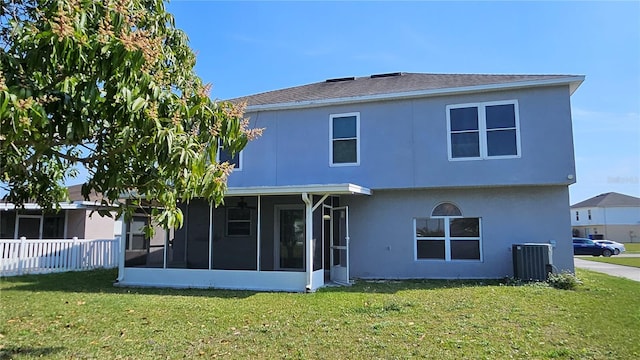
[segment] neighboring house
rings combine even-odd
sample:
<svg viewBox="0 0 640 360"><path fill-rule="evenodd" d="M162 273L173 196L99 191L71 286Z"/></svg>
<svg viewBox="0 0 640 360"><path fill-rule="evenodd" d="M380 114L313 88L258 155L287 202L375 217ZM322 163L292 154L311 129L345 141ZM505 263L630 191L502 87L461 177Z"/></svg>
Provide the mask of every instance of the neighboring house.
<svg viewBox="0 0 640 360"><path fill-rule="evenodd" d="M180 206L185 216L184 226L148 240L137 230L150 220L142 215L124 231L133 237L123 252L131 259L134 251L142 255L135 261L121 262L118 284L126 286L209 287L265 290L312 291L330 282L347 283L353 278L374 279L432 278L436 279L499 278L513 275L512 243L552 243L554 271L574 271L569 210L568 186L575 182L575 172L570 97L583 81L584 76L560 75L484 75L392 73L353 78L342 78L234 99L247 102L246 114L254 127L265 128L264 134L232 159L238 169L230 176L224 205L214 208L201 199Z"/></svg>
<svg viewBox="0 0 640 360"><path fill-rule="evenodd" d="M89 201L81 200L80 189L82 185L69 186L70 203L59 203L61 210L57 212L45 212L37 204L27 203L20 209L16 209L13 203L0 202L0 239L18 239L22 237L29 239L70 239L76 237L80 239L112 239L121 234L122 222L112 218L99 216L96 210L101 208L99 196L92 195Z"/></svg>
<svg viewBox="0 0 640 360"><path fill-rule="evenodd" d="M572 226L574 235L580 237L587 237L595 239L607 239L623 243L632 242L640 242L640 198L613 192L609 192L591 198L578 203L571 206L571 210Z"/></svg>

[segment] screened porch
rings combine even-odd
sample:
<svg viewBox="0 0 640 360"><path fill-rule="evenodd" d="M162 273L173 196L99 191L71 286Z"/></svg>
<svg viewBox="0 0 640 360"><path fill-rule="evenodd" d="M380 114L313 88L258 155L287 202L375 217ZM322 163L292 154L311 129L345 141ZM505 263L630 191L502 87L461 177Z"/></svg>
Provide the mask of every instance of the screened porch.
<svg viewBox="0 0 640 360"><path fill-rule="evenodd" d="M340 196L357 194L370 195L369 189L350 184L288 187L230 188L222 205L214 207L201 198L179 205L184 215L183 228L157 232L152 239L145 238L142 228L151 220L142 214L125 226L123 243L125 259L120 269L119 285L182 287L210 287L267 290L299 291L314 290L328 282L348 283L348 208L340 204Z"/></svg>

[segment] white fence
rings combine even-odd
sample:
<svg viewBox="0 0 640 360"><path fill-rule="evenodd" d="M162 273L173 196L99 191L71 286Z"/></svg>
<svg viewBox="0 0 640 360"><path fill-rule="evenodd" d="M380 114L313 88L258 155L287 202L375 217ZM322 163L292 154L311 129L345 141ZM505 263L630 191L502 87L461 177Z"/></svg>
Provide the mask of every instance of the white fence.
<svg viewBox="0 0 640 360"><path fill-rule="evenodd" d="M119 238L87 240L74 238L62 240L58 239L37 239L29 240L22 238L18 240L8 240L0 239L0 277L28 274L36 274L85 270L100 268L114 268L118 266L119 256Z"/></svg>

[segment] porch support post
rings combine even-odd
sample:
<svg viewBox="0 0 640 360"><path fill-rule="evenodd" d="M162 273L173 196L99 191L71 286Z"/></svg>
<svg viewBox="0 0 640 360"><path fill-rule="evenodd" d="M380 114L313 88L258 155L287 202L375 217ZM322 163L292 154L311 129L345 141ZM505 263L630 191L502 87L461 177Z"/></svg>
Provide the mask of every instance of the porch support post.
<svg viewBox="0 0 640 360"><path fill-rule="evenodd" d="M214 229L213 216L213 210L214 206L213 202L209 202L209 227L208 248L208 270L212 270L212 249L213 233Z"/></svg>
<svg viewBox="0 0 640 360"><path fill-rule="evenodd" d="M169 228L164 231L164 238L163 257L163 269L167 269L167 260L169 244L170 232L170 228Z"/></svg>
<svg viewBox="0 0 640 360"><path fill-rule="evenodd" d="M257 257L256 261L257 265L257 272L261 271L261 209L261 197L259 194L257 197L257 229L256 233L257 253Z"/></svg>
<svg viewBox="0 0 640 360"><path fill-rule="evenodd" d="M67 239L68 228L68 224L69 210L64 210L64 216L63 235L63 239Z"/></svg>
<svg viewBox="0 0 640 360"><path fill-rule="evenodd" d="M121 282L124 277L125 264L126 258L126 243L127 231L128 225L123 214L120 218L122 224L121 233L118 246L119 250L118 259L118 275L117 282Z"/></svg>
<svg viewBox="0 0 640 360"><path fill-rule="evenodd" d="M42 212L40 216L39 236L38 239L42 239L43 233L44 214L44 212Z"/></svg>
<svg viewBox="0 0 640 360"><path fill-rule="evenodd" d="M309 291L313 290L312 284L313 262L313 246L312 242L313 230L313 224L312 219L313 215L312 200L308 193L302 193L302 199L305 204L305 218L306 222L305 227L305 234L306 264L305 268L306 274L306 290Z"/></svg>

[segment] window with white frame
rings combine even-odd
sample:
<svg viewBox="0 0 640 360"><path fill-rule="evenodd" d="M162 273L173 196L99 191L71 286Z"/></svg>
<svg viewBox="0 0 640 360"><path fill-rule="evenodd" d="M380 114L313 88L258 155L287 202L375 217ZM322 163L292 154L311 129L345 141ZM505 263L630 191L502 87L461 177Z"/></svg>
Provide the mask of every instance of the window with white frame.
<svg viewBox="0 0 640 360"><path fill-rule="evenodd" d="M416 260L442 260L446 261L459 260L481 260L481 223L480 218L468 217L463 217L461 211L454 205L450 203L444 203L439 205L433 210L430 218L414 218L415 254Z"/></svg>
<svg viewBox="0 0 640 360"><path fill-rule="evenodd" d="M147 250L149 245L148 238L144 231L144 227L149 225L150 220L149 216L143 215L134 215L131 221L128 223L126 237L126 242L125 246L126 250Z"/></svg>
<svg viewBox="0 0 640 360"><path fill-rule="evenodd" d="M231 152L227 151L223 146L221 142L218 142L217 162L221 163L226 161L230 164L235 165L234 171L242 171L242 158L243 150L237 153L232 155Z"/></svg>
<svg viewBox="0 0 640 360"><path fill-rule="evenodd" d="M330 115L330 145L329 149L330 157L330 166L348 166L359 165L359 146L359 121L360 115L357 111L353 113L337 114Z"/></svg>
<svg viewBox="0 0 640 360"><path fill-rule="evenodd" d="M249 208L243 207L230 207L226 209L226 236L251 236L251 212Z"/></svg>
<svg viewBox="0 0 640 360"><path fill-rule="evenodd" d="M502 158L512 158L520 156L519 113L517 100L449 105L447 107L448 152L450 160L489 159Z"/></svg>

